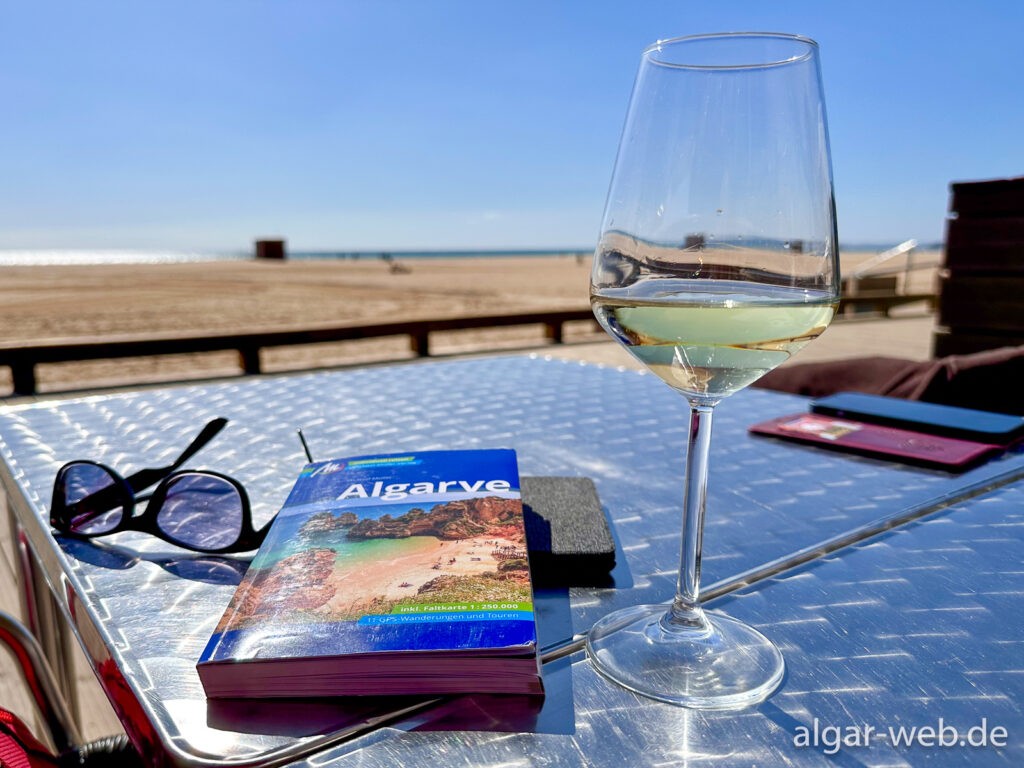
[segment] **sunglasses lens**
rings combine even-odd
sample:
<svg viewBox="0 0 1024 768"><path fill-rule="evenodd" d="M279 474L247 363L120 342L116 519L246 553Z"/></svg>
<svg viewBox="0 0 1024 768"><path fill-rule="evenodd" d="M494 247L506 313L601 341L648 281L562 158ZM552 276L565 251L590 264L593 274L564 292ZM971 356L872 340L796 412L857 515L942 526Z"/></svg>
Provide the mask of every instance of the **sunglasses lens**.
<svg viewBox="0 0 1024 768"><path fill-rule="evenodd" d="M113 531L123 519L128 501L127 492L119 481L102 467L84 462L66 466L58 481L58 493L64 505L62 518L67 530L78 535L89 536L101 535Z"/></svg>
<svg viewBox="0 0 1024 768"><path fill-rule="evenodd" d="M237 488L229 482L219 477L198 473L188 473L172 477L166 488L166 496L157 516L157 524L166 535L186 547L216 550L233 545L241 536L243 513L243 503Z"/></svg>

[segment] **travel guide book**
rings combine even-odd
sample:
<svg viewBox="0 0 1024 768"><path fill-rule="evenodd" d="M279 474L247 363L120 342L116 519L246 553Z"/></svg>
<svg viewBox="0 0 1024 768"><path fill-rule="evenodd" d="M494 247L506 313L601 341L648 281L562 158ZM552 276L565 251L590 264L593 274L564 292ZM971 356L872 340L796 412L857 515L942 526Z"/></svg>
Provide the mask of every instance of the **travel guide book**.
<svg viewBox="0 0 1024 768"><path fill-rule="evenodd" d="M227 698L480 693L541 693L532 592L516 459L513 450L496 449L371 455L312 463L304 467L196 666L208 697Z"/></svg>

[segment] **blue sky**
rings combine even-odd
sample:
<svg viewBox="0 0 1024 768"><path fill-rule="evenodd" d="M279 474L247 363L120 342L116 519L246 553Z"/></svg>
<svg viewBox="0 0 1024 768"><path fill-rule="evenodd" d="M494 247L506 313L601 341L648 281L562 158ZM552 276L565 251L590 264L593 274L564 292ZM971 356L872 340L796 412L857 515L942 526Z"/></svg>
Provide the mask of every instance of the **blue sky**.
<svg viewBox="0 0 1024 768"><path fill-rule="evenodd" d="M230 0L52 2L7 0L0 5L4 41L0 49L0 248L125 248L247 250L256 236L284 235L293 249L591 248L596 235L629 93L643 47L657 38L717 31L766 30L803 33L819 40L829 117L841 242L890 244L912 237L928 242L942 240L950 181L1024 175L1024 4L1020 0L959 2L751 0L571 2Z"/></svg>

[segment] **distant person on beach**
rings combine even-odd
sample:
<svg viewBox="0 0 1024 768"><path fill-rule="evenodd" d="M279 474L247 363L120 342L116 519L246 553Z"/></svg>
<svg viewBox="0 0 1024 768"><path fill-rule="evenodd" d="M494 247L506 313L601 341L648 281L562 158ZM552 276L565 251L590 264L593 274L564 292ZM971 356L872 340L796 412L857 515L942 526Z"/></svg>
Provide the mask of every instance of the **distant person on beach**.
<svg viewBox="0 0 1024 768"><path fill-rule="evenodd" d="M411 272L410 268L394 260L391 254L387 252L383 252L380 257L382 261L383 261L389 265L389 271L393 274L405 274Z"/></svg>

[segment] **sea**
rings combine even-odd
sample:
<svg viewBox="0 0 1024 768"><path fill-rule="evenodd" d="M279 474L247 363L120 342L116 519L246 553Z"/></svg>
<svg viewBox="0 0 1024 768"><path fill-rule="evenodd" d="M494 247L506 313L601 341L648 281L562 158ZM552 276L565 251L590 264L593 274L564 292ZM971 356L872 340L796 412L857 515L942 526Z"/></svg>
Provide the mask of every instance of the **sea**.
<svg viewBox="0 0 1024 768"><path fill-rule="evenodd" d="M0 250L0 266L180 263L218 261L246 261L254 258L254 251L156 250L124 249L111 250L95 249ZM571 249L477 250L400 250L385 251L359 250L287 250L287 260L387 260L473 258L538 257L565 257L590 258L594 250L586 248Z"/></svg>
<svg viewBox="0 0 1024 768"><path fill-rule="evenodd" d="M431 536L415 536L399 539L385 539L349 540L347 527L303 534L299 531L316 509L334 512L336 507L326 501L315 504L289 508L289 514L279 515L275 523L272 547L263 549L258 556L257 567L266 568L289 556L305 551L312 547L332 549L336 552L336 564L343 567L351 564L384 559L389 559L437 547L438 538ZM376 519L386 514L398 517L416 508L430 505L410 503L359 507L352 511L357 511L362 519Z"/></svg>
<svg viewBox="0 0 1024 768"><path fill-rule="evenodd" d="M175 263L222 261L245 261L254 259L254 251L105 249L0 249L0 266ZM593 254L593 247L572 248L508 249L491 250L477 249L450 250L287 250L288 260L379 260L392 261L431 259L532 257L544 258L567 257L590 259ZM886 244L846 244L840 246L840 252L881 252L892 246ZM920 250L940 250L941 243L918 244Z"/></svg>

